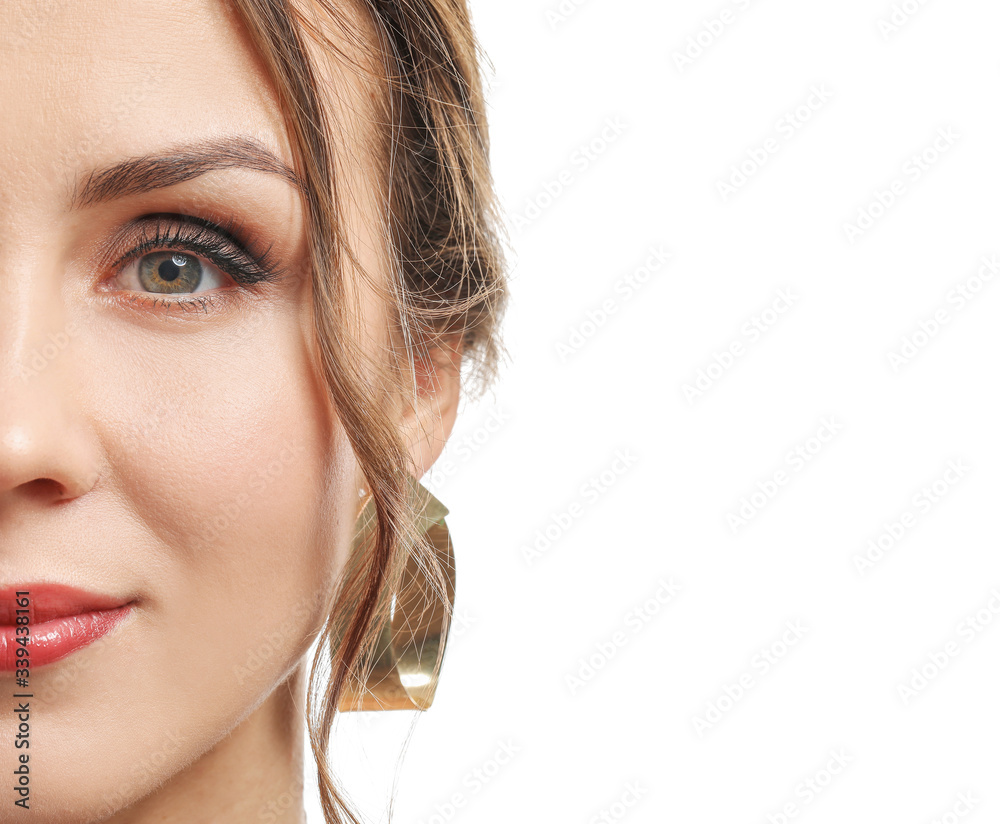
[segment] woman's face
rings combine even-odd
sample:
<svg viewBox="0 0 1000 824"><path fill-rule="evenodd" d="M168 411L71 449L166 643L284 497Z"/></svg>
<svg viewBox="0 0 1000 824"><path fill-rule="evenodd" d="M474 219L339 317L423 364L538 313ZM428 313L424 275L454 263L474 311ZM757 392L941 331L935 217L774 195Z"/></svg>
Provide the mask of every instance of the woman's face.
<svg viewBox="0 0 1000 824"><path fill-rule="evenodd" d="M209 751L264 701L300 661L342 565L358 504L357 467L317 371L303 208L287 172L293 156L271 83L233 12L221 1L76 0L70 3L0 4L0 584L9 611L12 589L34 589L44 601L44 584L65 584L131 607L105 637L31 671L31 777L36 821L84 820L122 808ZM11 745L17 722L9 696L0 715L0 738ZM13 671L2 671L0 681L7 697L16 691ZM9 745L4 773L13 770Z"/></svg>

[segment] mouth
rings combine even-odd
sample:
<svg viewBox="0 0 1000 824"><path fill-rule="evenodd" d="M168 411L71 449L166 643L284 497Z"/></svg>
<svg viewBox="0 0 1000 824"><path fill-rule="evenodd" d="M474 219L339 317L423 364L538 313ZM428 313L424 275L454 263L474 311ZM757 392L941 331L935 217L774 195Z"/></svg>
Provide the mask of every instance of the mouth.
<svg viewBox="0 0 1000 824"><path fill-rule="evenodd" d="M61 659L87 646L110 632L131 613L134 599L116 597L94 593L66 585L49 583L26 583L0 588L0 672L29 671Z"/></svg>

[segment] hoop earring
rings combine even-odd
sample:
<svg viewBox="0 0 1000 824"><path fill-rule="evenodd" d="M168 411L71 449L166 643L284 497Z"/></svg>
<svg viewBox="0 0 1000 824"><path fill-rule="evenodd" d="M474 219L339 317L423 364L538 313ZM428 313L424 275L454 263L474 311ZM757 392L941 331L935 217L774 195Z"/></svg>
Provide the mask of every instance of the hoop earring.
<svg viewBox="0 0 1000 824"><path fill-rule="evenodd" d="M445 518L449 510L412 476L408 476L411 498L417 512L417 528L433 552L433 562L441 570L445 592L441 591L441 580L433 582L411 552L397 589L390 596L389 617L379 629L376 643L369 654L359 661L360 669L368 675L363 685L350 680L339 703L339 711L426 710L431 706L437 688L440 665L444 652L455 595L455 565L454 552ZM356 523L350 557L356 558L368 544L377 522L373 499L369 498ZM447 608L441 597L443 593L447 598Z"/></svg>

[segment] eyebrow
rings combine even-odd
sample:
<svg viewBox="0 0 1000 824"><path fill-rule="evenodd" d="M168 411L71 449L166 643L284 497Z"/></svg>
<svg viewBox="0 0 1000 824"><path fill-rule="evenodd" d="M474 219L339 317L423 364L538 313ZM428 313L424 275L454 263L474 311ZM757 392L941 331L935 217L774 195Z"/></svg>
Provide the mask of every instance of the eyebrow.
<svg viewBox="0 0 1000 824"><path fill-rule="evenodd" d="M91 171L72 197L72 208L75 209L175 185L221 169L244 168L278 175L301 190L303 186L295 172L267 148L251 138L238 136L210 140L180 146L157 155L146 155L124 160L107 167Z"/></svg>

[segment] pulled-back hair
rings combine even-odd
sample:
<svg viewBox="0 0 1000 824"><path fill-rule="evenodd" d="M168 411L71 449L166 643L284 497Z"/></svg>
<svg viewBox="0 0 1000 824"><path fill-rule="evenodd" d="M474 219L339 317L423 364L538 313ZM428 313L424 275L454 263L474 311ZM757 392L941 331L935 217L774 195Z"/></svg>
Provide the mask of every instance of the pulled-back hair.
<svg viewBox="0 0 1000 824"><path fill-rule="evenodd" d="M362 670L387 609L387 594L397 585L408 562L416 559L444 597L443 575L417 534L408 478L408 458L392 411L402 394L413 391L417 362L447 363L437 355L460 351L465 394L479 394L493 378L501 351L496 331L506 300L505 276L488 155L488 137L478 50L465 0L355 0L349 5L322 0L231 0L276 87L305 191L316 330L323 374L333 403L366 480L377 520L371 541L348 568L329 608L310 678L307 718L324 813L328 823L358 822L333 780L327 754L332 723L346 696L364 675ZM322 71L322 59L357 70L371 89L371 145L363 146L374 163L387 272L364 272L344 233L342 186L338 186L334 107L337 91ZM391 345L373 362L350 331L358 307L349 298L343 271L356 271L383 296L391 314Z"/></svg>

